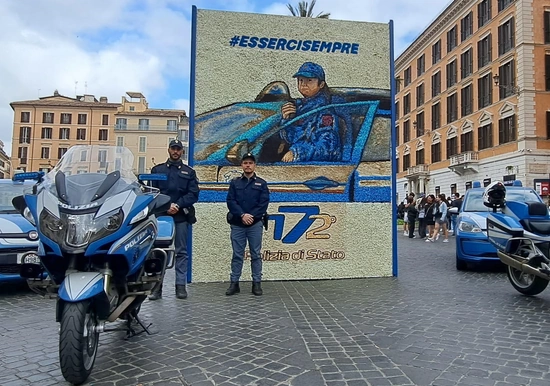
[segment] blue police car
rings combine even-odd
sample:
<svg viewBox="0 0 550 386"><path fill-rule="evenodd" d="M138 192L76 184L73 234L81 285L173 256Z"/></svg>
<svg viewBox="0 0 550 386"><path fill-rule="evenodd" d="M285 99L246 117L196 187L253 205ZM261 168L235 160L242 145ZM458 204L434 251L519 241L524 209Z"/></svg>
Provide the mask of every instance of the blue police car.
<svg viewBox="0 0 550 386"><path fill-rule="evenodd" d="M20 264L24 262L29 263L39 263L39 259L36 253L38 246L38 235L34 226L21 215L12 205L12 199L16 196L22 195L25 190L32 188L33 182L15 182L10 179L0 179L0 283L4 282L25 281L20 276Z"/></svg>
<svg viewBox="0 0 550 386"><path fill-rule="evenodd" d="M483 194L485 190L479 182L474 182L473 187L466 192L463 203L456 221L456 268L459 270L464 270L468 268L468 264L478 264L486 262L501 262L498 257L496 248L488 241L487 228L487 216L492 210L484 205L483 200ZM521 186L520 181L515 181L513 186L506 186L506 200L516 201L543 202L539 195L531 188Z"/></svg>

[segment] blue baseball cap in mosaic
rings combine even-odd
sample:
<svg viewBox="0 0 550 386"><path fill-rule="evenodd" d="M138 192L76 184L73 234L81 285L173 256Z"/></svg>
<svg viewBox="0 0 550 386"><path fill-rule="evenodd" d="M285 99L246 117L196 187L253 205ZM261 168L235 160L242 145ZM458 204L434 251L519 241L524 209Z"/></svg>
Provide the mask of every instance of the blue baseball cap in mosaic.
<svg viewBox="0 0 550 386"><path fill-rule="evenodd" d="M170 140L169 146L170 148L175 147L179 147L181 149L183 148L183 144L180 140L176 139L175 139L171 141Z"/></svg>
<svg viewBox="0 0 550 386"><path fill-rule="evenodd" d="M319 65L315 63L311 62L305 62L300 68L297 73L292 76L295 78L300 76L307 78L316 78L321 81L325 81L325 73L323 68Z"/></svg>
<svg viewBox="0 0 550 386"><path fill-rule="evenodd" d="M241 159L241 163L246 159L251 159L255 164L256 160L255 156L251 153L247 153L243 155Z"/></svg>

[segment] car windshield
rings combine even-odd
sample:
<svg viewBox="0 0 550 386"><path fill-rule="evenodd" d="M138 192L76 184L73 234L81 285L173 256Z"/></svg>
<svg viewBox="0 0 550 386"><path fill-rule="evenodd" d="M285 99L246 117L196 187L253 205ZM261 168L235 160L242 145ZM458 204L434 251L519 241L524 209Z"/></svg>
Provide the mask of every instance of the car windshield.
<svg viewBox="0 0 550 386"><path fill-rule="evenodd" d="M478 191L470 191L467 196L463 205L463 211L468 212L483 212L492 211L492 209L487 207L483 204L483 198L484 190L480 190ZM507 189L506 194L506 200L509 201L532 202L541 202L539 197L534 190L530 189Z"/></svg>
<svg viewBox="0 0 550 386"><path fill-rule="evenodd" d="M0 213L20 213L12 206L12 199L17 196L23 195L25 190L29 189L29 185L25 185L22 183L13 182L15 183L4 183L0 184Z"/></svg>

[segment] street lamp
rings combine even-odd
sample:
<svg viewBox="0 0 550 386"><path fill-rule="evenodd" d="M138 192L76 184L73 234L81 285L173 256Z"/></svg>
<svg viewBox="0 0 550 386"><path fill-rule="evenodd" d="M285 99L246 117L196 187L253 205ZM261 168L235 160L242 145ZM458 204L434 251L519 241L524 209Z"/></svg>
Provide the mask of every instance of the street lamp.
<svg viewBox="0 0 550 386"><path fill-rule="evenodd" d="M499 75L497 74L496 73L493 77L494 84L500 88L511 91L517 95L519 96L521 92L521 90L518 86L504 85L500 85L499 82Z"/></svg>

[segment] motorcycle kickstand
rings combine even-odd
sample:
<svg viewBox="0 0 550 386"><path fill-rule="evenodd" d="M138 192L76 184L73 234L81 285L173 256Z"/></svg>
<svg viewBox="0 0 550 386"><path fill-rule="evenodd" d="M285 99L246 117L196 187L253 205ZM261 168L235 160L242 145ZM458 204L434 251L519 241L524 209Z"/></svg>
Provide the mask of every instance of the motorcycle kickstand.
<svg viewBox="0 0 550 386"><path fill-rule="evenodd" d="M125 339L126 340L127 340L132 337L137 336L145 332L149 335L153 335L153 334L149 329L149 327L153 324L151 323L146 326L141 320L138 315L133 312L127 318L127 335ZM134 320L142 327L142 331L138 332L134 331L136 330L131 326L133 320Z"/></svg>

